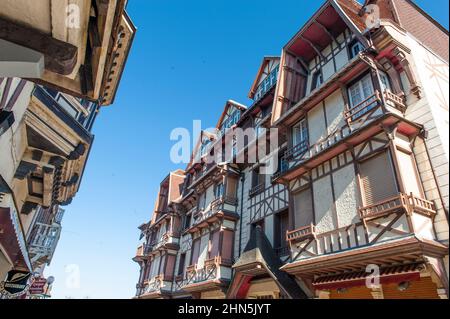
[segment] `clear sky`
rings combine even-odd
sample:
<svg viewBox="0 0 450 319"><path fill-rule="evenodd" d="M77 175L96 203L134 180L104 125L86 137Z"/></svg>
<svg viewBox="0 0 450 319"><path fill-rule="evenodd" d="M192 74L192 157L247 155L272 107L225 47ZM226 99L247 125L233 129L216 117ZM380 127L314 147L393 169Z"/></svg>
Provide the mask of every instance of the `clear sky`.
<svg viewBox="0 0 450 319"><path fill-rule="evenodd" d="M52 295L57 298L129 298L134 296L139 266L131 260L136 251L139 237L137 226L150 219L160 181L172 170L185 167L170 163L169 152L173 143L169 138L171 130L177 127L192 128L192 120L200 118L205 128L214 126L228 98L249 105L247 95L263 55L279 55L282 47L324 1L284 0L282 7L277 2L264 0L129 0L128 11L138 28L136 37L114 106L102 108L93 131L96 136L79 192L71 205L67 207L63 223L63 232L51 265L45 273L56 277ZM448 29L449 0L417 0L418 4ZM78 289L75 281L78 270L80 280Z"/></svg>

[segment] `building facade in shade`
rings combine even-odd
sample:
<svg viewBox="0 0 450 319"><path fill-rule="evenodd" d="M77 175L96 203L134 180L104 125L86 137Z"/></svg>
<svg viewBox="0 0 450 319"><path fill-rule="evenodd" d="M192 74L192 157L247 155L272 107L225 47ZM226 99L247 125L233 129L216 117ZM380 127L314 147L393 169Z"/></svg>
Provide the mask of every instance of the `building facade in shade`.
<svg viewBox="0 0 450 319"><path fill-rule="evenodd" d="M49 6L35 6L28 1L0 1L0 98L0 283L4 280L9 271L19 271L42 275L45 266L50 263L61 233L62 207L70 204L79 189L85 167L94 138L90 131L101 106L112 105L133 39L135 28L125 11L125 1L76 1L67 8L58 1L49 1ZM71 12L77 13L79 28L72 27L63 20ZM34 14L25 14L31 10Z"/></svg>
<svg viewBox="0 0 450 319"><path fill-rule="evenodd" d="M136 298L324 298L448 298L448 100L448 32L410 0L389 0L367 1L362 5L353 0L327 0L283 48L281 57L264 57L249 94L253 102L249 108L228 100L214 133L203 132L186 169L174 172L162 182L152 221L139 227L144 239L135 257L141 268ZM251 127L256 133L246 138L242 148L232 139L223 138ZM274 141L273 128L278 132L275 147L259 151L260 140ZM233 155L214 162L208 160L210 154L226 153L227 145ZM266 168L276 162L277 171L268 174ZM258 151L258 161L247 159ZM373 20L373 12L379 15L379 20Z"/></svg>

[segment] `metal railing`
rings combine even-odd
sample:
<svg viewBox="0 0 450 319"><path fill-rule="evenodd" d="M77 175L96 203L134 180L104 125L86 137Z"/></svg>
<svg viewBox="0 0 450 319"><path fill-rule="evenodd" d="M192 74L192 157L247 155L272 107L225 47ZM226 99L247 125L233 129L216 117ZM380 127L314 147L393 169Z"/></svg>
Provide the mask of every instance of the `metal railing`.
<svg viewBox="0 0 450 319"><path fill-rule="evenodd" d="M260 193L262 193L265 189L265 183L263 182L257 185L249 190L249 197L251 197L255 196Z"/></svg>

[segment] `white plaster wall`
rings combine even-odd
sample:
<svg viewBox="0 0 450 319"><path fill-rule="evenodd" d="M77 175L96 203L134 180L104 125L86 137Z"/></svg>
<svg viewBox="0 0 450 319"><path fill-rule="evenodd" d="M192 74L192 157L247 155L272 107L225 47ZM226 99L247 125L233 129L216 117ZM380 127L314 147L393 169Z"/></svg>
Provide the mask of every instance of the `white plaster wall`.
<svg viewBox="0 0 450 319"><path fill-rule="evenodd" d="M317 180L313 183L314 205L315 213L316 229L319 233L329 231L335 229L337 225L335 225L332 214L333 200L332 196L331 181L331 176L326 176L322 178Z"/></svg>
<svg viewBox="0 0 450 319"><path fill-rule="evenodd" d="M329 96L325 101L325 105L326 115L328 127L328 135L334 132L338 129L344 126L346 123L344 119L344 100L340 90L337 90Z"/></svg>
<svg viewBox="0 0 450 319"><path fill-rule="evenodd" d="M335 73L334 68L334 64L333 59L329 59L331 60L329 61L322 67L323 77L324 82L326 81Z"/></svg>
<svg viewBox="0 0 450 319"><path fill-rule="evenodd" d="M346 49L344 49L340 51L335 55L336 67L338 71L347 64L349 60L348 58L348 54Z"/></svg>
<svg viewBox="0 0 450 319"><path fill-rule="evenodd" d="M430 218L416 213L415 213L413 214L412 215L412 220L414 227L415 231L415 235L419 238L431 240L435 239L433 234L434 234L432 222L431 222Z"/></svg>
<svg viewBox="0 0 450 319"><path fill-rule="evenodd" d="M324 114L322 104L321 102L320 104L315 106L313 109L308 112L308 121L309 139L310 145L317 143L321 139L327 136L325 122Z"/></svg>
<svg viewBox="0 0 450 319"><path fill-rule="evenodd" d="M449 163L449 136L448 132L449 128L449 92L448 88L449 70L448 63L441 59L423 46L412 37L408 36L408 44L414 53L411 62L413 66L424 96L419 101L412 96L408 96L408 109L406 115L407 118L423 125L428 133L428 137L426 141L427 147L430 153L432 163L445 204L448 210L449 204L449 173L448 169Z"/></svg>
<svg viewBox="0 0 450 319"><path fill-rule="evenodd" d="M338 219L338 227L342 227L359 222L358 209L359 197L355 173L353 165L347 165L333 173L334 189L336 200L336 208Z"/></svg>

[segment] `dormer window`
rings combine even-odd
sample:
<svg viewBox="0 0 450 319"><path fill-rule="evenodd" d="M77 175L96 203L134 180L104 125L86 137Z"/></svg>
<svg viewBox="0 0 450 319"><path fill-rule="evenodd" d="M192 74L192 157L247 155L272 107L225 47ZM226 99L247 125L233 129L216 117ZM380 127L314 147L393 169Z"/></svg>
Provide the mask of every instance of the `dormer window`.
<svg viewBox="0 0 450 319"><path fill-rule="evenodd" d="M350 44L349 49L350 59L352 59L356 56L364 49L362 45L359 41L355 41Z"/></svg>
<svg viewBox="0 0 450 319"><path fill-rule="evenodd" d="M238 122L240 118L240 111L236 110L231 114L230 114L228 118L224 121L222 125L221 130L222 135L224 135L226 131Z"/></svg>

